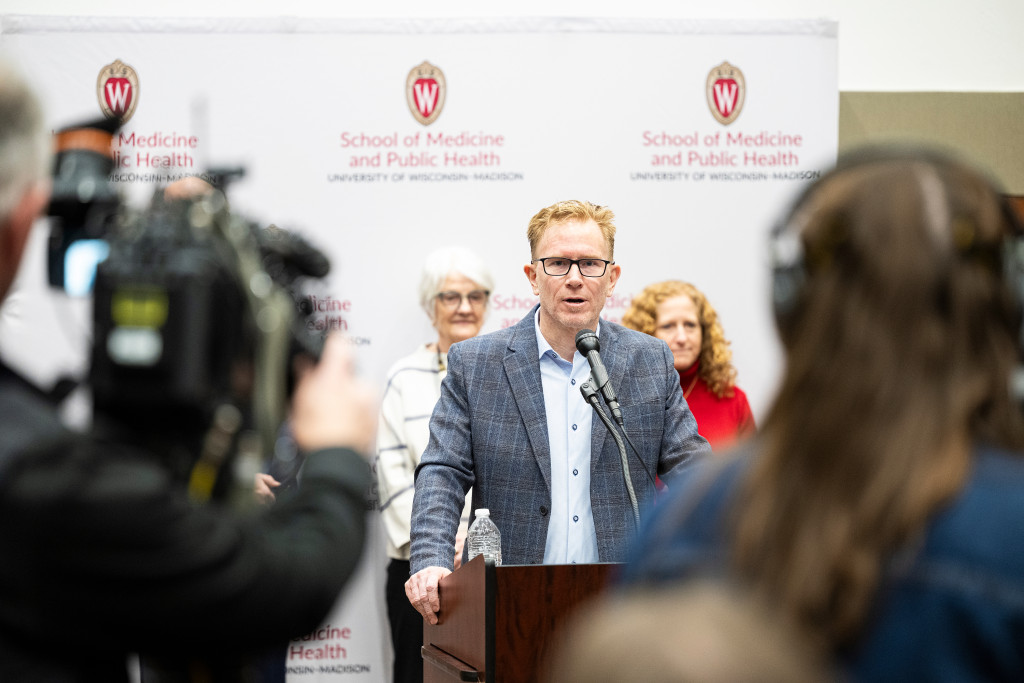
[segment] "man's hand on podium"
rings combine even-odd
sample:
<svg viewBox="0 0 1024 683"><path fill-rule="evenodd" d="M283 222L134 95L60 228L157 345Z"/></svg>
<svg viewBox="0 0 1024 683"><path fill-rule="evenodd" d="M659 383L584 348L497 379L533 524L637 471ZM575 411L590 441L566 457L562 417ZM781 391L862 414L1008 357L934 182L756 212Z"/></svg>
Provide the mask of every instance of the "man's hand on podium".
<svg viewBox="0 0 1024 683"><path fill-rule="evenodd" d="M405 585L406 594L411 604L423 617L429 624L434 625L438 623L437 613L440 609L438 586L440 579L452 573L449 569L441 567L427 567L412 575Z"/></svg>

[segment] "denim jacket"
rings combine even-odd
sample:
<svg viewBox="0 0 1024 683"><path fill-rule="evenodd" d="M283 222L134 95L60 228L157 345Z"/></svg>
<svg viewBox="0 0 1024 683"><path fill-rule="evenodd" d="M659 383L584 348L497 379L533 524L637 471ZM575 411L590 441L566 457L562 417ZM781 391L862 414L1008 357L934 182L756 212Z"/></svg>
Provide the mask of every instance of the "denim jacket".
<svg viewBox="0 0 1024 683"><path fill-rule="evenodd" d="M970 476L959 496L932 518L918 541L890 557L884 580L859 640L835 656L838 667L848 681L1024 681L1024 455L978 446L974 454ZM620 577L621 585L658 584L690 576L727 573L727 539L722 523L733 494L754 455L746 451L731 461L703 463L673 495L659 503L646 521Z"/></svg>

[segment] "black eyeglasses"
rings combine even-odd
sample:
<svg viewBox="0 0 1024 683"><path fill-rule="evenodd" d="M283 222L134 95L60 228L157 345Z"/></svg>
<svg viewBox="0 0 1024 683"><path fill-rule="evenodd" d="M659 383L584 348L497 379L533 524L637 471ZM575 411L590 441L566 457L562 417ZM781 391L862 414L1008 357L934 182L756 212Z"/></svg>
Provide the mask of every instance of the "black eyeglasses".
<svg viewBox="0 0 1024 683"><path fill-rule="evenodd" d="M559 277L567 274L573 265L577 265L580 274L585 277L600 277L604 275L609 264L614 264L614 261L592 258L580 259L576 260L562 257L547 257L545 258L535 259L531 262L540 262L546 274L550 276Z"/></svg>
<svg viewBox="0 0 1024 683"><path fill-rule="evenodd" d="M487 290L474 290L466 294L454 291L446 291L440 292L435 296L441 304L447 308L456 308L461 306L463 300L468 301L473 308L482 308L487 302L490 292Z"/></svg>

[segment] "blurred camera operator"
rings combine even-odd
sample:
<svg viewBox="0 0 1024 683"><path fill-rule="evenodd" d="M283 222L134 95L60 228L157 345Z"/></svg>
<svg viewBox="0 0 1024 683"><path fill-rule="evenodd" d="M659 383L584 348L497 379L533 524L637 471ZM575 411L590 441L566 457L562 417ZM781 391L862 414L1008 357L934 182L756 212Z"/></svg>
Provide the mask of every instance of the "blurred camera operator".
<svg viewBox="0 0 1024 683"><path fill-rule="evenodd" d="M291 428L306 457L301 490L289 500L242 515L215 506L190 504L183 489L151 458L125 447L104 445L64 427L48 397L0 361L0 681L128 681L128 654L178 661L218 661L263 651L317 627L357 564L364 541L365 494L371 478L366 460L376 425L376 403L367 387L355 379L351 358L342 339L328 339L320 362L302 377L292 399ZM37 100L21 77L8 65L0 63L0 302L14 281L32 224L47 205L49 140Z"/></svg>

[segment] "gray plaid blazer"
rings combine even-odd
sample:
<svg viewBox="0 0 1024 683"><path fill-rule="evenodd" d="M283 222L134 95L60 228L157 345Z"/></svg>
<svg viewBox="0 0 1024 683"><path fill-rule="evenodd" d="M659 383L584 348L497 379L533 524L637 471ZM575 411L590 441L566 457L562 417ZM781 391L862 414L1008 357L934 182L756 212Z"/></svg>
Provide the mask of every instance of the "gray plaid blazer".
<svg viewBox="0 0 1024 683"><path fill-rule="evenodd" d="M414 573L428 566L452 568L455 537L467 490L474 486L473 509L488 508L501 533L503 564L542 564L551 507L550 453L534 319L536 308L512 327L454 344L448 353L448 372L431 418L429 443L416 470L411 536L411 569ZM694 461L711 453L685 401L671 352L663 341L603 320L600 326L601 356L618 397L628 435L642 455L647 474L630 448L629 459L633 486L641 506L654 500L656 490L653 475L656 471L668 484ZM592 425L591 500L601 562L621 562L635 531L631 505L624 483L618 447L596 415Z"/></svg>

